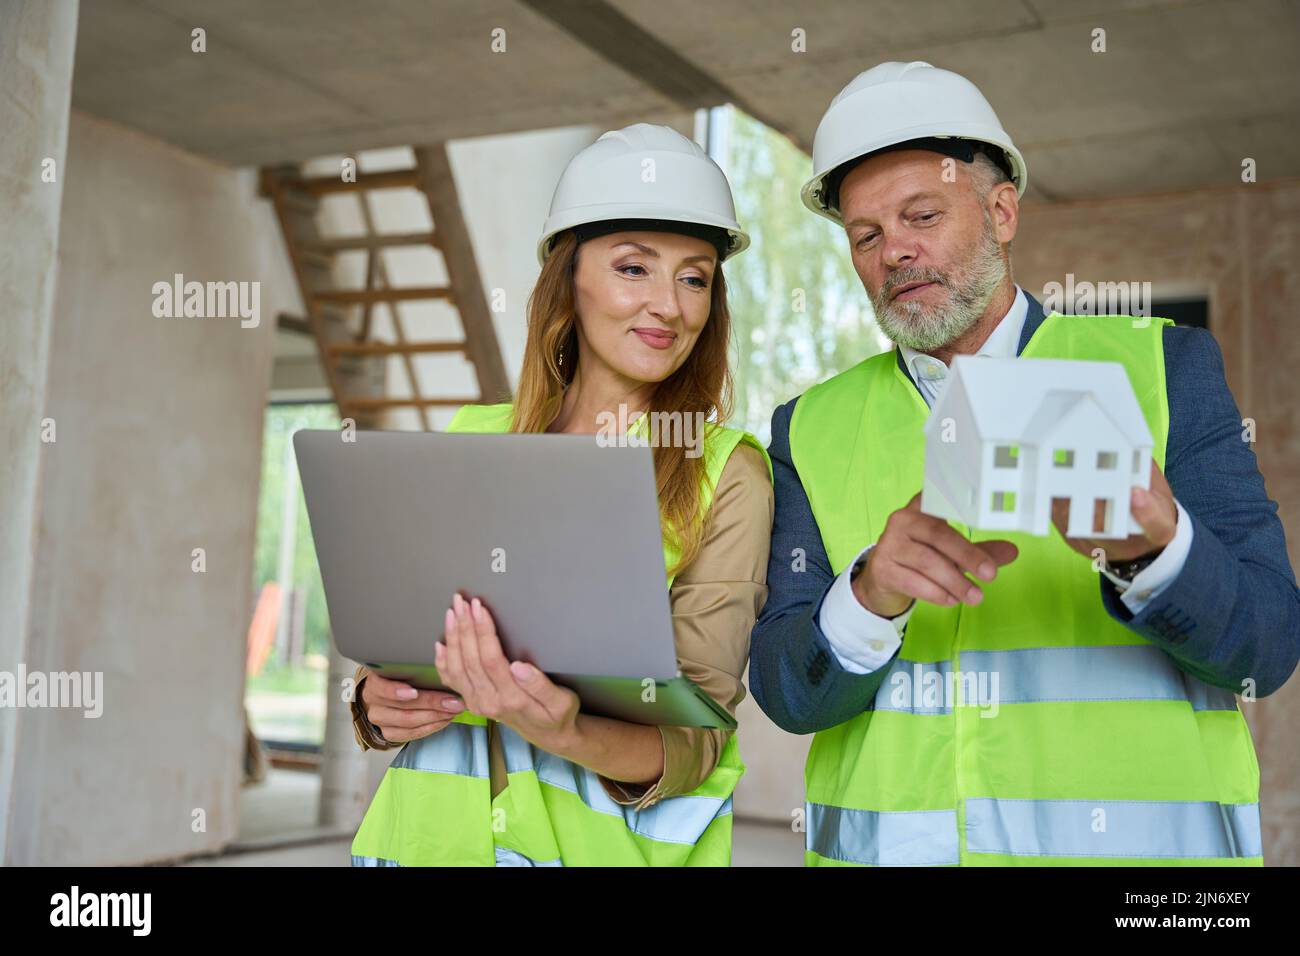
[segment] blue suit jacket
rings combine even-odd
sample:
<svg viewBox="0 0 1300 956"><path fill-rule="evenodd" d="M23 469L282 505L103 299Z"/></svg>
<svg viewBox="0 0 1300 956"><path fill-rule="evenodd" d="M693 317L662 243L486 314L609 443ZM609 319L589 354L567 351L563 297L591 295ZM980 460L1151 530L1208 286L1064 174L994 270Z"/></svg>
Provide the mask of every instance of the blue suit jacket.
<svg viewBox="0 0 1300 956"><path fill-rule="evenodd" d="M1300 656L1300 601L1275 503L1268 498L1251 444L1243 441L1241 416L1226 384L1221 353L1213 337L1204 329L1170 326L1163 333L1170 419L1164 471L1174 494L1193 521L1193 544L1179 576L1137 616L1129 612L1112 583L1099 573L1099 599L1111 616L1164 649L1178 666L1208 683L1242 693L1244 679L1253 678L1257 697L1269 694L1285 684ZM788 433L796 398L774 411L770 449L775 485L775 514L768 574L769 598L753 631L749 677L751 693L768 716L786 731L803 734L831 728L869 709L889 667L861 676L843 669L817 623L820 606L838 570L831 568L816 521L791 456ZM1029 308L1016 354L1021 352L1044 318L1042 306L1028 295ZM791 556L795 548L805 549L806 570L793 572Z"/></svg>

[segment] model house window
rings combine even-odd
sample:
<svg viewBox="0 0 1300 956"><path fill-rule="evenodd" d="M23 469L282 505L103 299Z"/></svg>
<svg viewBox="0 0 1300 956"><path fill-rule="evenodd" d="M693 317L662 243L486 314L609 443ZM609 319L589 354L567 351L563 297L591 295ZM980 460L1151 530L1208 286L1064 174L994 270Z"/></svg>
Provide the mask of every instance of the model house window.
<svg viewBox="0 0 1300 956"><path fill-rule="evenodd" d="M1102 451L1097 453L1097 469L1102 470L1113 470L1117 468L1117 464L1118 456L1117 452Z"/></svg>
<svg viewBox="0 0 1300 956"><path fill-rule="evenodd" d="M1134 451L1133 456L1133 461L1132 470L1135 475L1139 474L1141 465L1141 451Z"/></svg>
<svg viewBox="0 0 1300 956"><path fill-rule="evenodd" d="M992 510L995 512L1013 512L1015 509L1015 492L1005 491L994 491L992 501Z"/></svg>
<svg viewBox="0 0 1300 956"><path fill-rule="evenodd" d="M999 468L1014 469L1018 467L1019 450L1017 445L1000 445L995 447L994 464L994 468Z"/></svg>
<svg viewBox="0 0 1300 956"><path fill-rule="evenodd" d="M1055 449L1053 452L1053 466L1063 468L1072 468L1074 463L1074 451L1071 449Z"/></svg>

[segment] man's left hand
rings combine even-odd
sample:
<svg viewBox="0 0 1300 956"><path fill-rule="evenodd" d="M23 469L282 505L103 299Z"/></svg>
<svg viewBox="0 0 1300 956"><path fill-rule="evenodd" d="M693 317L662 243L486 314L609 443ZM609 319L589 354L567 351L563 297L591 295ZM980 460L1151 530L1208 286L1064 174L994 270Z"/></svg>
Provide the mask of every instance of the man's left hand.
<svg viewBox="0 0 1300 956"><path fill-rule="evenodd" d="M1107 561L1112 563L1157 556L1174 537L1178 514L1172 491L1162 472L1152 458L1149 490L1136 486L1131 489L1130 512L1142 532L1123 539L1072 538L1065 535L1068 526L1069 504L1063 501L1052 503L1052 522L1071 548L1090 559L1096 549L1102 550Z"/></svg>

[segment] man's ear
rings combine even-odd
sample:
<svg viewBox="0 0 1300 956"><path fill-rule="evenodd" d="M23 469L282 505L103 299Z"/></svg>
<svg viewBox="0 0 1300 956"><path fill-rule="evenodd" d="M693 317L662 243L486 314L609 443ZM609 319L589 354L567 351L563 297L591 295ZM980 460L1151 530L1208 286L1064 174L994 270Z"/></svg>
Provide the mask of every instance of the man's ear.
<svg viewBox="0 0 1300 956"><path fill-rule="evenodd" d="M999 244L1006 245L1014 239L1018 228L1018 192L1014 183L1004 182L991 189L986 200L988 213L994 225L996 237Z"/></svg>

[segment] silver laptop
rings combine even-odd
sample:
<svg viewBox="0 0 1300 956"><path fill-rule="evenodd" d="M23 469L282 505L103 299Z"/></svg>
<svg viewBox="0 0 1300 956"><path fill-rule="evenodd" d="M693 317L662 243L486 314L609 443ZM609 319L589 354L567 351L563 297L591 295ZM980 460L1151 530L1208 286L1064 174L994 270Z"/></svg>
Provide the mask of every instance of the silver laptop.
<svg viewBox="0 0 1300 956"><path fill-rule="evenodd" d="M341 653L382 675L424 688L445 689L434 665L434 649L454 593L480 598L492 613L508 659L527 661L579 695L583 712L638 723L734 729L733 717L677 669L651 452L648 447L601 447L593 436L356 431L347 442L340 431L305 431L293 437L334 638Z"/></svg>

